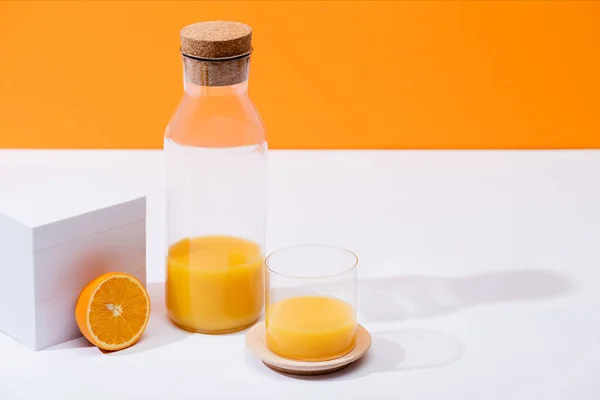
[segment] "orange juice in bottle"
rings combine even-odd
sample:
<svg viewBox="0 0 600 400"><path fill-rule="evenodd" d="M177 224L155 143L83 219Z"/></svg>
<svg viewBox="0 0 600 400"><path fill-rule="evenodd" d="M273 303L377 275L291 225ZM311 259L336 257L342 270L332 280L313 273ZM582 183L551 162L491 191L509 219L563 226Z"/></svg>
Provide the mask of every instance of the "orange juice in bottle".
<svg viewBox="0 0 600 400"><path fill-rule="evenodd" d="M169 317L179 326L187 330L206 333L222 333L236 331L253 323L260 315L263 305L263 268L266 204L267 147L265 131L261 119L248 95L248 70L251 50L251 28L241 23L218 21L193 24L181 29L181 48L184 70L184 95L166 130L164 148L166 162L168 246L166 257L166 304Z"/></svg>

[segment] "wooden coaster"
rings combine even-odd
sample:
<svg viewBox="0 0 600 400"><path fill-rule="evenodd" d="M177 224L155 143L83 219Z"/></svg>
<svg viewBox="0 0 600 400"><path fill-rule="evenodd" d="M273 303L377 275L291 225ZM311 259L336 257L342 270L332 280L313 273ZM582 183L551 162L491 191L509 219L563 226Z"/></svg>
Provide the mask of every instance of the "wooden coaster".
<svg viewBox="0 0 600 400"><path fill-rule="evenodd" d="M275 354L268 349L265 342L266 328L265 322L261 321L252 327L246 334L246 345L253 355L259 358L266 365L270 368L280 372L296 375L318 375L331 373L342 369L361 358L369 349L371 345L371 337L369 333L362 325L358 324L356 335L356 343L354 349L346 355L329 361L311 362L298 361L284 358Z"/></svg>

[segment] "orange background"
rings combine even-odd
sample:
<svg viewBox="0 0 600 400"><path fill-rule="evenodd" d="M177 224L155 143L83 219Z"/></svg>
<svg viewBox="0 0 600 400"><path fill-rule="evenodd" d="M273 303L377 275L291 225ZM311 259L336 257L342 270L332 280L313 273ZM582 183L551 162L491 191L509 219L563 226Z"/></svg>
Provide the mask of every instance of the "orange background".
<svg viewBox="0 0 600 400"><path fill-rule="evenodd" d="M567 1L441 2L291 2L0 2L0 147L33 148L161 148L163 132L182 92L178 29L192 22L213 19L240 20L254 28L254 52L251 69L250 92L266 123L271 148L600 148L600 3Z"/></svg>

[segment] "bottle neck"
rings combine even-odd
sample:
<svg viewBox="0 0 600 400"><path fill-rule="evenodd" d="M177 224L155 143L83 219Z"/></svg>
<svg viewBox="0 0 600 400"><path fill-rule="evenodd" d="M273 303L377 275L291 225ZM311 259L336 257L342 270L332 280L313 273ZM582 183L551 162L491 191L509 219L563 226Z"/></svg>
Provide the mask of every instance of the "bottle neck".
<svg viewBox="0 0 600 400"><path fill-rule="evenodd" d="M211 61L195 59L183 56L184 88L185 92L193 96L204 95L222 95L243 94L247 92L247 84L249 65L249 56L232 60L220 61Z"/></svg>
<svg viewBox="0 0 600 400"><path fill-rule="evenodd" d="M247 80L237 84L225 86L207 86L194 83L184 79L184 90L186 94L192 97L209 96L243 96L247 95L248 86L248 82Z"/></svg>

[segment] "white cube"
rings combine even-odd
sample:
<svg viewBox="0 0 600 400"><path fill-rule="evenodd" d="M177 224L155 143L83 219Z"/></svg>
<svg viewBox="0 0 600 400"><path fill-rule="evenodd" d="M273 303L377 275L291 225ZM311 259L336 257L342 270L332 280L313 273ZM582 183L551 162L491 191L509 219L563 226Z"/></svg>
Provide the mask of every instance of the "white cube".
<svg viewBox="0 0 600 400"><path fill-rule="evenodd" d="M146 196L112 182L100 181L65 180L57 182L48 182L0 195L0 330L32 349L40 350L81 336L74 315L76 301L81 290L94 278L106 272L114 271L130 273L146 284Z"/></svg>

